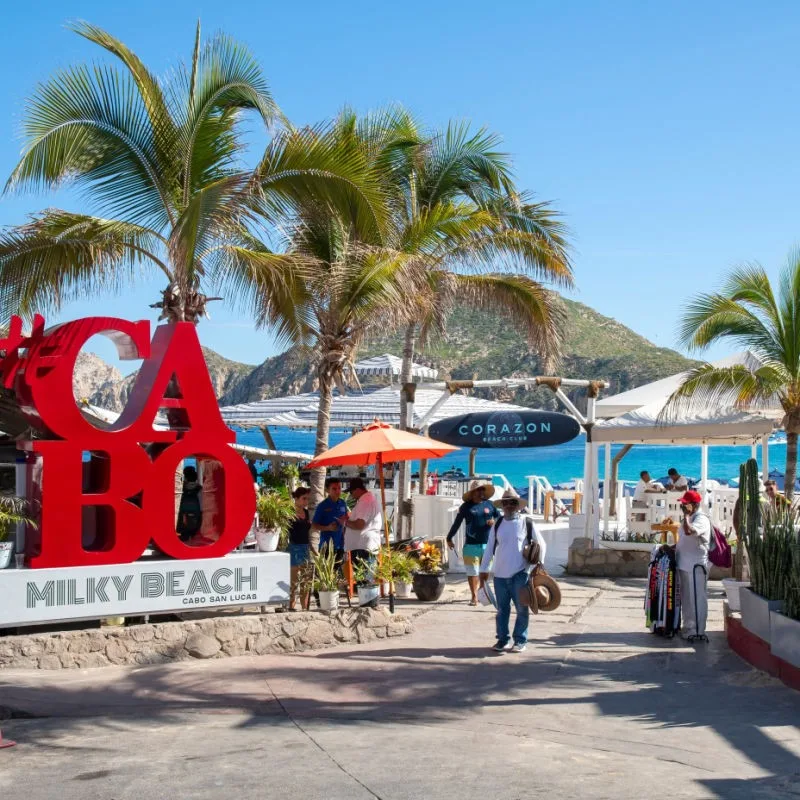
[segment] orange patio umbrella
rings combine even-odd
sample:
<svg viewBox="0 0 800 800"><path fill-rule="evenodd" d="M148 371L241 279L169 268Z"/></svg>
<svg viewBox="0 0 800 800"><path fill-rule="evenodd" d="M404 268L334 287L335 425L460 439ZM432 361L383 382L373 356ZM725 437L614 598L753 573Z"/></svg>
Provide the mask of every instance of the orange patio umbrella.
<svg viewBox="0 0 800 800"><path fill-rule="evenodd" d="M439 458L460 448L423 436L394 428L377 419L360 432L343 442L315 457L308 466L314 467L350 465L376 465L379 477L384 525L385 542L387 551L390 545L388 522L386 515L386 507L383 468L384 463ZM393 579L390 583L390 610L394 609L394 586Z"/></svg>

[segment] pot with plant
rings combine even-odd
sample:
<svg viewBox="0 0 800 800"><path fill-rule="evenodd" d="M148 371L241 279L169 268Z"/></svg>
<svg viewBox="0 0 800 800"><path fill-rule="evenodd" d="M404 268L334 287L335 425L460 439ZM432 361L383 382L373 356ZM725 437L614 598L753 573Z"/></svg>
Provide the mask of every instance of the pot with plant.
<svg viewBox="0 0 800 800"><path fill-rule="evenodd" d="M320 607L323 611L334 611L338 609L339 599L339 580L336 562L336 552L330 541L321 551L312 555L311 559L313 567L314 581L314 589L318 592Z"/></svg>
<svg viewBox="0 0 800 800"><path fill-rule="evenodd" d="M441 568L441 552L437 546L427 541L419 553L417 567L413 577L413 590L419 600L426 601L437 601L441 596L445 587L445 575Z"/></svg>
<svg viewBox="0 0 800 800"><path fill-rule="evenodd" d="M780 611L786 594L786 589L792 567L793 552L797 544L797 512L790 508L771 511L762 515L762 530L753 530L749 524L746 529L746 545L750 569L751 587L741 589L740 594L742 621L744 627L767 643L771 642L770 629L770 612Z"/></svg>
<svg viewBox="0 0 800 800"><path fill-rule="evenodd" d="M782 611L770 611L770 647L772 654L795 667L800 669L800 541L796 539L792 549L791 564L784 588L783 606Z"/></svg>
<svg viewBox="0 0 800 800"><path fill-rule="evenodd" d="M289 496L275 490L267 490L257 497L257 515L258 521L256 533L256 542L258 550L265 552L275 552L281 543L281 539L287 539L289 526L294 518L295 512L293 500Z"/></svg>
<svg viewBox="0 0 800 800"><path fill-rule="evenodd" d="M394 551L392 553L392 565L394 577L394 582L395 593L398 598L406 599L410 598L412 594L414 569L417 563L409 557L406 553Z"/></svg>
<svg viewBox="0 0 800 800"><path fill-rule="evenodd" d="M0 570L9 567L15 549L14 536L17 524L21 522L34 526L34 522L26 517L27 503L23 498L8 495L0 497Z"/></svg>
<svg viewBox="0 0 800 800"><path fill-rule="evenodd" d="M379 600L379 587L375 581L375 567L369 562L363 559L357 559L353 565L353 576L357 591L359 606L377 608Z"/></svg>

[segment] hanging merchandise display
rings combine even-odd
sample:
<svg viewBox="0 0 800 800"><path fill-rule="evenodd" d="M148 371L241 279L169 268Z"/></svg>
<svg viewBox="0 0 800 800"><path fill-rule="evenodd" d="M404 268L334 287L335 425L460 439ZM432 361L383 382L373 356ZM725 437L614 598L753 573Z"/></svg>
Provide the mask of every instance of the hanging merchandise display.
<svg viewBox="0 0 800 800"><path fill-rule="evenodd" d="M674 546L663 545L656 549L649 567L647 589L644 603L646 619L646 625L653 633L671 638L680 628L681 615L679 578L676 563Z"/></svg>

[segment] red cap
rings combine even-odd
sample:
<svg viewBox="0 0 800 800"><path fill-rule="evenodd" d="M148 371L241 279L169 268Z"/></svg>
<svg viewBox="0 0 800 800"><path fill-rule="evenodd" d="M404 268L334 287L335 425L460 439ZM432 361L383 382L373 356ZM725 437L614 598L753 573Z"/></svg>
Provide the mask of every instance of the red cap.
<svg viewBox="0 0 800 800"><path fill-rule="evenodd" d="M689 503L699 506L702 502L702 498L699 492L691 490L687 490L684 494L679 501L680 504Z"/></svg>

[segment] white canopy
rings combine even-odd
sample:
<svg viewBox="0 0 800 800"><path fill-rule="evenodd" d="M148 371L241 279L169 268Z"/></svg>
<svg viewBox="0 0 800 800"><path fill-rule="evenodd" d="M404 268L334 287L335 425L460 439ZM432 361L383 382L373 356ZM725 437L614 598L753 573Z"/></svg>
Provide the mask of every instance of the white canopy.
<svg viewBox="0 0 800 800"><path fill-rule="evenodd" d="M389 354L384 354L359 361L355 365L355 370L358 375L373 376L380 375L397 376L401 374L402 361L399 357ZM435 379L438 374L438 370L412 362L412 377Z"/></svg>
<svg viewBox="0 0 800 800"><path fill-rule="evenodd" d="M316 428L319 396L316 392L220 408L225 424L244 428L276 426L298 428ZM400 387L388 387L334 396L331 411L331 427L358 428L370 423L376 417L390 425L398 425L400 421ZM455 415L485 411L522 410L521 406L456 393L448 397L447 401L427 420L427 424ZM416 392L412 425L417 426L425 415L442 396L443 391L426 389L420 386Z"/></svg>
<svg viewBox="0 0 800 800"><path fill-rule="evenodd" d="M232 442L231 446L245 457L260 460L284 461L293 463L310 461L314 456L301 452L267 449ZM118 412L113 411L84 402L82 406L82 413L91 423L100 427L112 425L120 416ZM165 429L169 426L166 419L159 415L154 424L155 429Z"/></svg>
<svg viewBox="0 0 800 800"><path fill-rule="evenodd" d="M680 386L689 374L685 371L624 392L598 400L595 407L597 418L612 418L654 403L660 403L662 407L667 400ZM743 351L711 363L716 367L727 367L741 364L755 369L763 363L750 351Z"/></svg>
<svg viewBox="0 0 800 800"><path fill-rule="evenodd" d="M709 408L699 409L667 424L660 424L658 418L665 402L659 401L609 420L603 420L592 427L592 443L649 444L714 445L752 445L764 435L769 435L773 428L773 421L765 417L732 408Z"/></svg>

